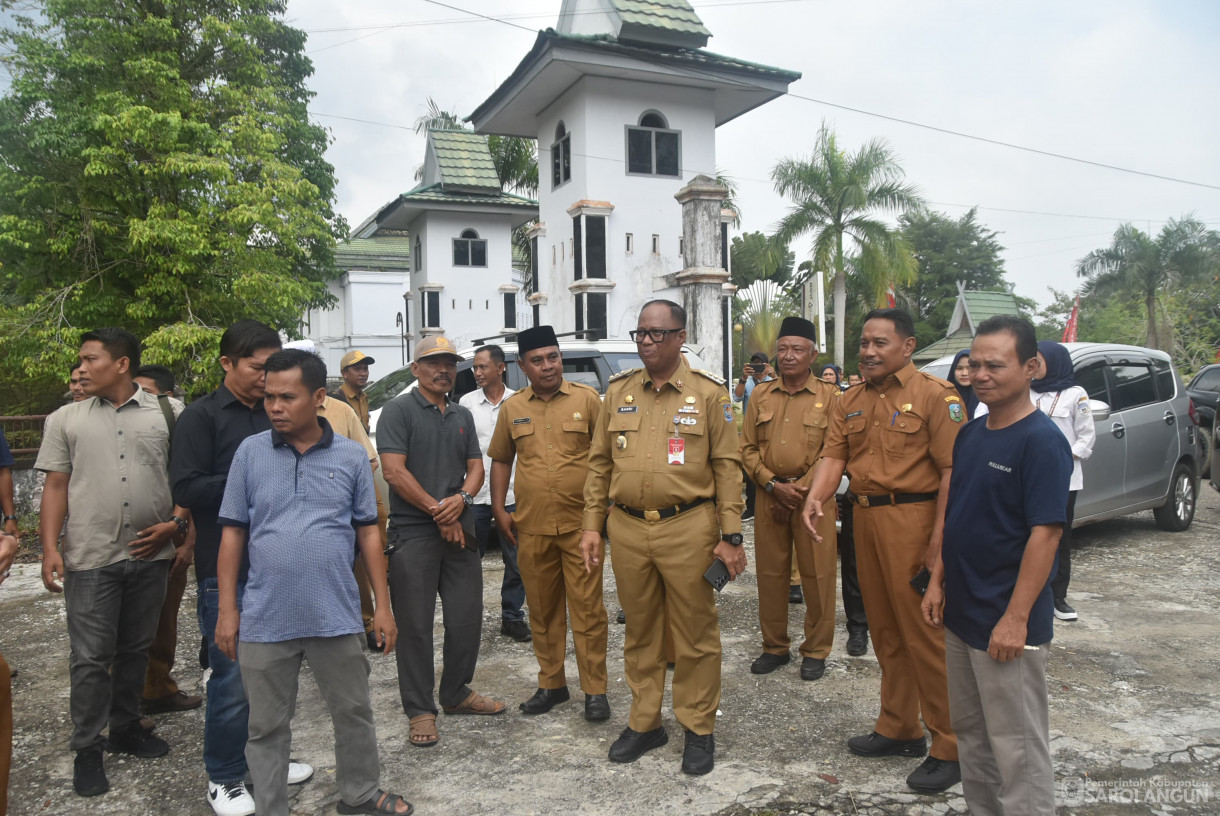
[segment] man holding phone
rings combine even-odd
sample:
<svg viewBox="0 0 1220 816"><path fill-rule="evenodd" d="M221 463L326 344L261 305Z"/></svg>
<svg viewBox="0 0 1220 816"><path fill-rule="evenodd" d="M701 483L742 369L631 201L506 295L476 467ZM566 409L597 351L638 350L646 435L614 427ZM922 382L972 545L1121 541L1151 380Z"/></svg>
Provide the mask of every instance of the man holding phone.
<svg viewBox="0 0 1220 816"><path fill-rule="evenodd" d="M599 568L604 554L603 525L614 548L613 568L626 619L623 663L633 697L628 726L608 751L611 762L631 762L669 740L660 718L667 665L663 649L666 611L674 639L673 709L687 733L681 770L690 774L706 774L714 768L714 729L721 688L721 640L714 591L703 575L716 558L723 562L733 579L746 568L741 530L741 463L735 418L724 382L709 373L690 369L682 355L687 312L677 303L656 299L644 305L632 337L645 368L624 372L611 381L591 441L580 546L587 572Z"/></svg>

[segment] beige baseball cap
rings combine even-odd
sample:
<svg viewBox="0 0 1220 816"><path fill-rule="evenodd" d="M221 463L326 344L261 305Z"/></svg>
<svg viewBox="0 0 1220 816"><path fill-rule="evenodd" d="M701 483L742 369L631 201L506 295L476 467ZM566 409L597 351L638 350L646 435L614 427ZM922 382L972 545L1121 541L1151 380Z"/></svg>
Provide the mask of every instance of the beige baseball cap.
<svg viewBox="0 0 1220 816"><path fill-rule="evenodd" d="M445 355L453 357L456 361L460 361L461 357L450 340L442 335L431 335L424 338L415 346L415 360Z"/></svg>
<svg viewBox="0 0 1220 816"><path fill-rule="evenodd" d="M346 354L341 358L340 369L344 369L350 366L362 363L365 365L375 363L375 359L366 355L361 350L352 350Z"/></svg>

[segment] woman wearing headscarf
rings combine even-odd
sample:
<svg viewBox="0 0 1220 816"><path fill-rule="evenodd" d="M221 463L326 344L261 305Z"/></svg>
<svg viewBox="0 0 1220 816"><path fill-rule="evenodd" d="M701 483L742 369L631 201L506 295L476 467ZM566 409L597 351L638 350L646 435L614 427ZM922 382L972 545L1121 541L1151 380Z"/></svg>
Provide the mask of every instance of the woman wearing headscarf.
<svg viewBox="0 0 1220 816"><path fill-rule="evenodd" d="M1031 397L1036 407L1050 418L1065 436L1072 450L1073 464L1066 518L1059 544L1057 572L1052 580L1055 617L1067 621L1078 619L1078 613L1066 602L1066 593L1070 581L1072 525L1076 498L1083 485L1081 461L1091 456L1095 440L1095 428L1089 405L1089 395L1077 382L1069 352L1062 344L1051 341L1039 341L1040 376L1031 382Z"/></svg>
<svg viewBox="0 0 1220 816"><path fill-rule="evenodd" d="M831 383L835 385L841 390L845 390L846 386L843 381L841 370L836 364L828 363L821 369L820 377L823 381Z"/></svg>
<svg viewBox="0 0 1220 816"><path fill-rule="evenodd" d="M969 349L957 352L949 369L950 380L959 393L963 402L967 420L975 418L979 402L971 384L969 368Z"/></svg>

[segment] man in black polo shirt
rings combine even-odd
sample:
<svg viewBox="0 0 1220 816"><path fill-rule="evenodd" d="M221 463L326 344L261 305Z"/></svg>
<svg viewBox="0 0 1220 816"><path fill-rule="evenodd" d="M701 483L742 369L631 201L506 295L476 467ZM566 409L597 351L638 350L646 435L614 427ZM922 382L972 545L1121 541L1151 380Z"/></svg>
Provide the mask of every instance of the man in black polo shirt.
<svg viewBox="0 0 1220 816"><path fill-rule="evenodd" d="M434 746L438 739L434 698L433 627L436 595L441 596L445 631L439 698L446 714L500 714L506 705L474 693L468 685L473 679L481 635L482 603L482 574L471 505L484 480L483 462L472 413L447 397L454 384L459 357L449 339L439 335L425 338L418 343L412 368L419 386L385 404L378 422L377 439L385 480L391 489L389 513L390 588L399 636L396 654L401 699L410 724L410 743L420 747Z"/></svg>
<svg viewBox="0 0 1220 816"><path fill-rule="evenodd" d="M220 362L226 374L221 385L213 392L189 404L175 425L169 473L175 502L191 510L196 528L195 570L198 583L198 607L202 633L208 642L211 673L208 681L203 758L209 779L208 802L219 816L241 816L254 813L254 801L243 783L247 773L245 753L249 711L237 662L228 658L215 646L214 635L218 612L217 561L222 529L217 519L233 457L242 440L271 428L263 403L265 381L263 367L267 358L282 347L278 332L256 320L241 320L229 327L220 338ZM300 783L312 775L312 768L302 763L290 763L289 783ZM239 609L249 567L248 558L243 554L238 587Z"/></svg>

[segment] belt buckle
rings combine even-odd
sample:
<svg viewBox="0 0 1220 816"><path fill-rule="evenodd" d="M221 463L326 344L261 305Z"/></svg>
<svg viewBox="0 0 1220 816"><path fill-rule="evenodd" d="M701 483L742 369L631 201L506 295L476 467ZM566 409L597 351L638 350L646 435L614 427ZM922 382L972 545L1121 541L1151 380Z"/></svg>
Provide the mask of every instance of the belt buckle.
<svg viewBox="0 0 1220 816"><path fill-rule="evenodd" d="M857 503L861 506L867 508L869 507L869 501L867 496L861 495L857 495Z"/></svg>
<svg viewBox="0 0 1220 816"><path fill-rule="evenodd" d="M647 521L657 521L661 520L660 512L657 510L649 510L647 508L644 512L644 519Z"/></svg>

